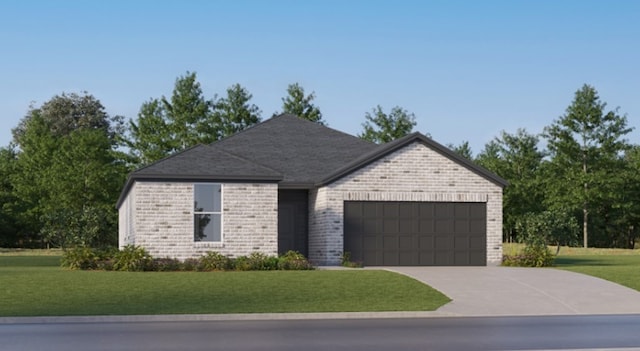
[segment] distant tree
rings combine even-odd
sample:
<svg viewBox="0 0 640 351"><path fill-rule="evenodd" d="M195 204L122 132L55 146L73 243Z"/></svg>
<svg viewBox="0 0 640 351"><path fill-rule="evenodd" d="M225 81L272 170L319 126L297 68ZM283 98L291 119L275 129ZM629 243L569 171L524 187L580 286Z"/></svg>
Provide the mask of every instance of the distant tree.
<svg viewBox="0 0 640 351"><path fill-rule="evenodd" d="M465 141L460 144L456 146L456 145L451 144L447 146L453 151L459 155L469 160L473 161L473 153L470 146L468 141Z"/></svg>
<svg viewBox="0 0 640 351"><path fill-rule="evenodd" d="M259 122L261 113L260 109L254 104L248 103L253 96L244 88L238 84L233 84L227 91L227 96L219 99L214 103L214 119L219 128L218 138L226 137L234 134L250 126Z"/></svg>
<svg viewBox="0 0 640 351"><path fill-rule="evenodd" d="M32 239L43 239L49 244L57 246L86 245L94 246L115 244L117 216L114 205L127 172L126 163L118 149L122 118L109 116L100 102L92 96L85 93L82 97L76 94L56 96L38 108L33 107L14 131L14 141L18 147L15 172L11 178L14 194L23 204L25 209L21 216L23 221L35 231Z"/></svg>
<svg viewBox="0 0 640 351"><path fill-rule="evenodd" d="M322 114L317 106L313 105L312 101L315 99L315 94L313 91L310 95L305 95L304 88L297 83L289 85L287 89L288 95L284 98L282 98L283 104L282 109L283 109L282 113L292 114L304 119L323 125L327 125L322 119Z"/></svg>
<svg viewBox="0 0 640 351"><path fill-rule="evenodd" d="M402 137L412 132L416 124L415 115L398 106L392 108L389 114L385 113L379 104L370 113L366 111L365 116L366 121L363 124L364 132L358 136L362 139L377 143L386 143Z"/></svg>
<svg viewBox="0 0 640 351"><path fill-rule="evenodd" d="M200 143L210 143L218 139L220 131L212 111L214 101L205 99L200 84L196 79L196 73L187 72L185 76L177 77L171 98L152 99L142 105L136 122L130 120L128 146L141 165L148 164L174 153L185 149Z"/></svg>
<svg viewBox="0 0 640 351"><path fill-rule="evenodd" d="M19 242L28 232L24 226L20 221L20 215L24 210L21 203L15 195L12 179L15 177L17 164L17 152L11 143L9 146L0 148L0 247L13 247L17 246Z"/></svg>
<svg viewBox="0 0 640 351"><path fill-rule="evenodd" d="M626 117L618 115L617 110L605 112L606 103L601 102L596 90L591 86L585 84L582 88L576 91L574 99L564 115L545 128L544 132L551 158L547 188L552 193L548 198L550 208L567 208L573 211L582 211L583 246L588 247L588 230L590 226L589 215L592 211L603 211L605 203L612 201L610 196L615 187L615 179L621 174L620 168L623 163L620 160L621 154L631 146L623 137L633 129L627 126Z"/></svg>
<svg viewBox="0 0 640 351"><path fill-rule="evenodd" d="M510 134L503 131L500 136L495 138L486 145L484 149L476 158L477 163L507 180L510 184L504 189L503 202L503 227L507 241L517 237L516 225L525 215L541 213L544 209L543 204L545 192L541 186L542 176L542 166L545 153L538 149L539 140L537 136L528 133L523 129L518 129L515 134Z"/></svg>

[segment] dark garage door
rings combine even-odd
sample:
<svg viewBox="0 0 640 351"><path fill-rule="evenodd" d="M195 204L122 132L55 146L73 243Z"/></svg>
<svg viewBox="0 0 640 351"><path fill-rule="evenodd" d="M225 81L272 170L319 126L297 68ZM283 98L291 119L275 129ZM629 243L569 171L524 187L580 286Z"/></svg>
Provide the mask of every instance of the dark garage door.
<svg viewBox="0 0 640 351"><path fill-rule="evenodd" d="M344 205L344 251L350 252L352 261L359 261L369 266L486 266L486 203L445 203L423 202L380 202L346 201Z"/></svg>

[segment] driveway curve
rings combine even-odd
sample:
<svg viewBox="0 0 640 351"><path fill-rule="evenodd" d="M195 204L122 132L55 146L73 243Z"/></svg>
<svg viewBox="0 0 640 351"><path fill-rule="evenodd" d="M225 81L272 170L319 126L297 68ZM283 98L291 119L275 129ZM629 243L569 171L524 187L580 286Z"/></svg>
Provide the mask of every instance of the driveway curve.
<svg viewBox="0 0 640 351"><path fill-rule="evenodd" d="M548 315L615 314L640 314L640 292L605 280L577 273L554 269L533 268L489 267L383 267L386 269L406 275L425 283L450 297L453 301L437 310L438 314L453 316L503 316Z"/></svg>

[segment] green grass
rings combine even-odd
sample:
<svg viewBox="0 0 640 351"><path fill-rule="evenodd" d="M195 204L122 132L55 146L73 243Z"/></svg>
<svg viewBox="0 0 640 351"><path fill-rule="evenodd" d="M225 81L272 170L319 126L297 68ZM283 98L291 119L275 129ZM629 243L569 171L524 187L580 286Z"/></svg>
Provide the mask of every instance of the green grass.
<svg viewBox="0 0 640 351"><path fill-rule="evenodd" d="M639 291L640 291L640 250L618 249L586 248L562 247L555 261L555 268L581 273L597 277L617 283ZM516 244L504 244L504 254L513 254L522 248L522 245ZM556 247L549 247L555 253Z"/></svg>
<svg viewBox="0 0 640 351"><path fill-rule="evenodd" d="M611 254L605 255L601 254L581 255L563 255L561 251L555 262L557 268L581 273L597 277L617 283L639 291L640 291L640 255L636 254Z"/></svg>
<svg viewBox="0 0 640 351"><path fill-rule="evenodd" d="M435 290L413 279L389 271L361 270L274 271L256 272L169 272L165 273L145 272L68 271L58 267L60 256L12 256L0 255L0 316L124 315L149 314L213 314L236 313L317 312L400 311L433 311L451 300Z"/></svg>

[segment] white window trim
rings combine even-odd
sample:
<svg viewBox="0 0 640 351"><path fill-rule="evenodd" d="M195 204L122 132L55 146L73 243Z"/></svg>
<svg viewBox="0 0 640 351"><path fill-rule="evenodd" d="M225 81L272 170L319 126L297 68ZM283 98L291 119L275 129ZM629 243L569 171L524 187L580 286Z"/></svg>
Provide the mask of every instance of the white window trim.
<svg viewBox="0 0 640 351"><path fill-rule="evenodd" d="M192 195L191 218L192 228L191 233L193 241L196 247L202 247L206 248L215 247L224 247L224 190L224 185L221 183L212 182L210 183L201 182L193 184ZM196 241L193 237L195 230L195 214L220 214L220 241ZM195 199L196 185L216 185L220 185L220 212L212 212L206 211L200 212L196 212L193 206L193 199Z"/></svg>

